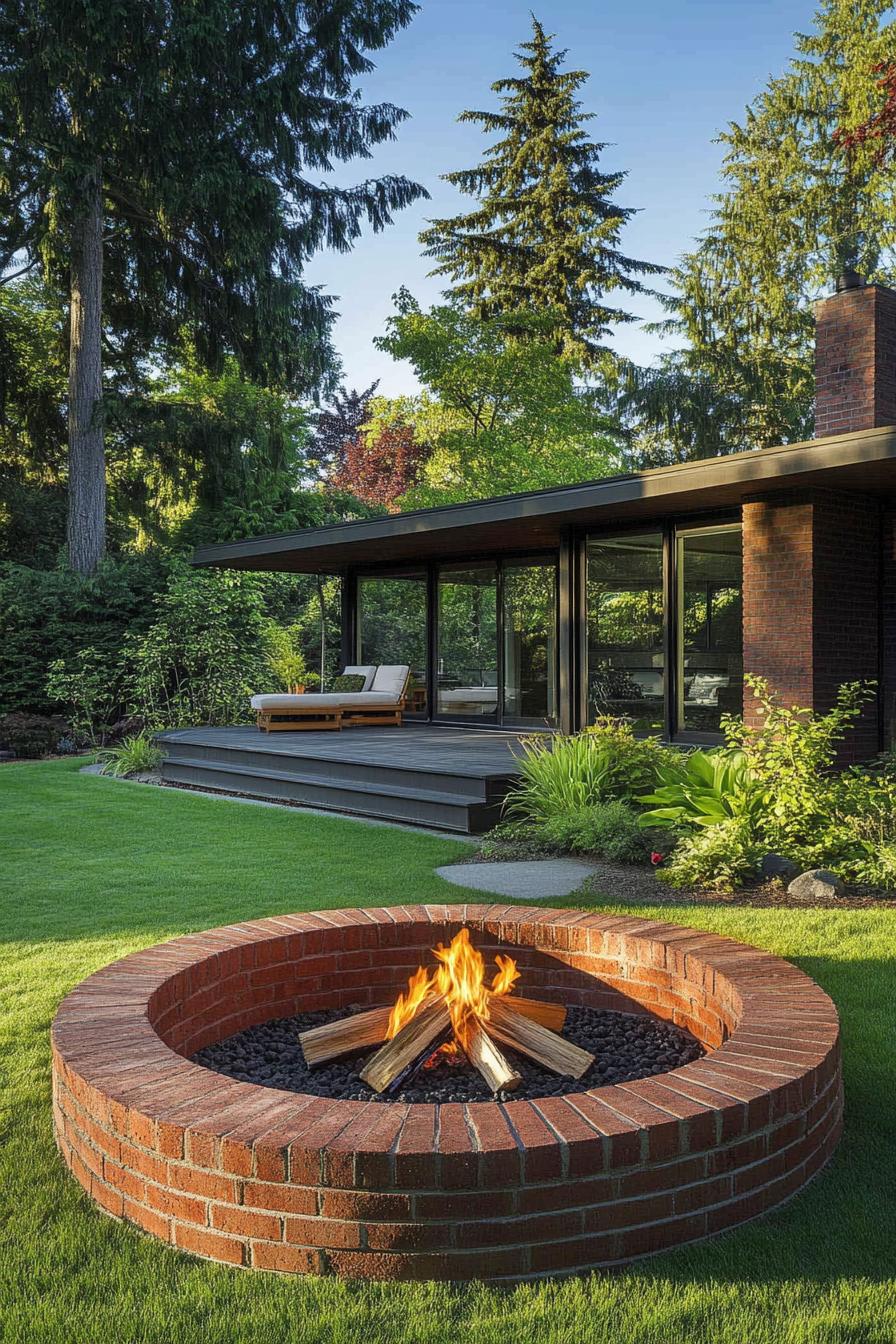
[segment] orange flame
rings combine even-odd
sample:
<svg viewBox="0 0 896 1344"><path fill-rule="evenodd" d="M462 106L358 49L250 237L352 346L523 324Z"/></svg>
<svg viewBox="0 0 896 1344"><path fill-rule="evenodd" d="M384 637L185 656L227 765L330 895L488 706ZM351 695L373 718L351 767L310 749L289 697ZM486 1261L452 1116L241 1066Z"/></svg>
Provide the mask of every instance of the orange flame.
<svg viewBox="0 0 896 1344"><path fill-rule="evenodd" d="M440 966L431 974L422 966L409 979L407 992L400 995L391 1012L387 1040L391 1038L411 1020L429 996L444 996L449 1010L456 1042L466 1048L471 1028L476 1018L487 1020L489 1016L489 1001L492 995L508 995L519 975L514 959L498 954L495 959L498 969L489 986L486 981L484 960L480 952L472 945L468 928L462 927L447 947L440 944L432 950ZM444 1053L456 1053L457 1044L449 1043L441 1048Z"/></svg>

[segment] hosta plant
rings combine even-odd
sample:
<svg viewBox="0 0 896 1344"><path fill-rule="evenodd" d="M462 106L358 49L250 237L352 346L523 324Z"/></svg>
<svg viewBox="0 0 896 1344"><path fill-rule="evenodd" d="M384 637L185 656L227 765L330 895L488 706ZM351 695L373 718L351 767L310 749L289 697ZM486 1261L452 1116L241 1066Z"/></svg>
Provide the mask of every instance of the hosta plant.
<svg viewBox="0 0 896 1344"><path fill-rule="evenodd" d="M750 824L758 820L762 805L762 795L744 754L741 750L719 749L710 751L693 751L670 768L660 767L659 784L652 792L640 795L636 801L651 807L641 815L640 824L644 827L655 827L683 831L714 826L733 818L745 818Z"/></svg>

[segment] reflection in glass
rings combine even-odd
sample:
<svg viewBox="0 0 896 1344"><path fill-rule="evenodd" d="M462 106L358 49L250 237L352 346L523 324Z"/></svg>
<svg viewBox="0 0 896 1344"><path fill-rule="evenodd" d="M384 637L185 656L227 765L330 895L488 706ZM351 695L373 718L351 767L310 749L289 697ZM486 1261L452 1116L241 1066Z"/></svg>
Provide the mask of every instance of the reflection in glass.
<svg viewBox="0 0 896 1344"><path fill-rule="evenodd" d="M412 670L407 699L409 713L425 713L427 709L427 585L425 571L411 571L400 575L360 577L358 583L358 660L361 665L408 664Z"/></svg>
<svg viewBox="0 0 896 1344"><path fill-rule="evenodd" d="M554 562L533 561L508 564L503 568L503 643L504 665L503 720L509 722L554 725L557 717L556 694L556 568Z"/></svg>
<svg viewBox="0 0 896 1344"><path fill-rule="evenodd" d="M658 533L589 539L587 546L587 664L589 721L604 713L627 720L637 732L662 733L664 724L665 661L664 657L663 536Z"/></svg>
<svg viewBox="0 0 896 1344"><path fill-rule="evenodd" d="M497 573L494 565L456 566L440 571L438 579L438 625L437 710L440 715L455 718L496 719L498 708L497 605Z"/></svg>
<svg viewBox="0 0 896 1344"><path fill-rule="evenodd" d="M679 534L677 560L679 611L679 662L677 724L679 730L718 733L723 713L743 713L742 598L742 535L740 525L731 526L699 529Z"/></svg>

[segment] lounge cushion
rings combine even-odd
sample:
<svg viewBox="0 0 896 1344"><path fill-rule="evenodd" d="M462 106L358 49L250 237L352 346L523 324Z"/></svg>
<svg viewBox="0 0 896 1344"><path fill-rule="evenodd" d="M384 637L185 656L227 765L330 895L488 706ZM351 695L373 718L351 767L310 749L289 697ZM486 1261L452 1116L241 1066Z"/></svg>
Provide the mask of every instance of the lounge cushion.
<svg viewBox="0 0 896 1344"><path fill-rule="evenodd" d="M252 709L258 711L265 710L285 713L297 709L310 709L327 707L386 706L396 704L397 697L385 693L367 692L343 693L320 693L296 695L284 694L269 694L253 696L250 701Z"/></svg>
<svg viewBox="0 0 896 1344"><path fill-rule="evenodd" d="M408 665L380 665L377 669L371 687L371 691L391 694L396 701L401 697L405 689L410 670Z"/></svg>

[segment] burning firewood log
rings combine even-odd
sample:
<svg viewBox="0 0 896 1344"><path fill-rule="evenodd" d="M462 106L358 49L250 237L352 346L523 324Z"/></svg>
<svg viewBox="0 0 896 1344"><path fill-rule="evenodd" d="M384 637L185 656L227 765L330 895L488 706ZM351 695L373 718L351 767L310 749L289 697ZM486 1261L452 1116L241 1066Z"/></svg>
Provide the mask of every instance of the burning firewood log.
<svg viewBox="0 0 896 1344"><path fill-rule="evenodd" d="M307 1065L313 1067L334 1058L382 1043L386 1037L392 1008L386 1006L353 1014L348 1017L304 1031L298 1037Z"/></svg>
<svg viewBox="0 0 896 1344"><path fill-rule="evenodd" d="M470 1061L483 1077L493 1093L516 1090L523 1078L512 1066L480 1023L475 1022L469 1030L465 1051Z"/></svg>
<svg viewBox="0 0 896 1344"><path fill-rule="evenodd" d="M450 1012L444 998L419 1010L404 1027L375 1053L360 1072L361 1079L378 1092L384 1092L398 1076L412 1065L419 1067L448 1036L452 1028Z"/></svg>
<svg viewBox="0 0 896 1344"><path fill-rule="evenodd" d="M580 1078L594 1062L594 1055L582 1049L558 1034L517 1013L501 997L494 997L489 1004L488 1030L498 1041L527 1056L558 1074Z"/></svg>

